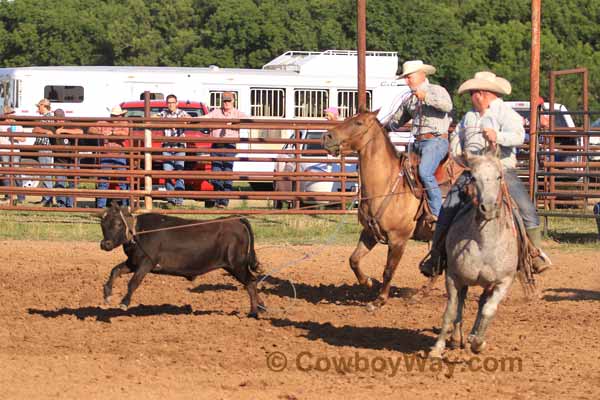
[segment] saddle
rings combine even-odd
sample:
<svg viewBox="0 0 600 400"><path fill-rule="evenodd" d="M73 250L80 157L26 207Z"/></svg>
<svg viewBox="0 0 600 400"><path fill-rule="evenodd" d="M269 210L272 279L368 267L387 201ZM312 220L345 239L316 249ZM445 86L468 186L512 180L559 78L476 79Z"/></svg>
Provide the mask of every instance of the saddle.
<svg viewBox="0 0 600 400"><path fill-rule="evenodd" d="M415 153L411 153L406 157L402 157L402 168L405 173L411 190L416 197L420 199L420 203L419 208L415 216L417 222L413 237L414 240L429 241L433 238L434 225L433 223L434 219L427 198L427 193L421 180L418 173L418 167L420 163L420 156ZM452 186L464 171L466 167L457 160L448 154L439 165L434 174L436 180L444 198Z"/></svg>

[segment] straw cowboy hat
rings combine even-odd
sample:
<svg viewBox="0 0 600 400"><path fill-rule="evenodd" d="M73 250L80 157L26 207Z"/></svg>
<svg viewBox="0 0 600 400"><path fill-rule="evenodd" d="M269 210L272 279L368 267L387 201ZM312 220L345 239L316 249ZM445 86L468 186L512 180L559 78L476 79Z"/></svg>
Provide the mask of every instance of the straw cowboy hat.
<svg viewBox="0 0 600 400"><path fill-rule="evenodd" d="M430 75L435 74L436 68L431 65L425 64L420 60L411 60L403 63L402 69L402 73L399 77L399 79L404 78L408 75L418 71L423 71L426 75Z"/></svg>
<svg viewBox="0 0 600 400"><path fill-rule="evenodd" d="M6 104L3 108L3 114L6 115L15 114L16 111L11 107L7 105Z"/></svg>
<svg viewBox="0 0 600 400"><path fill-rule="evenodd" d="M118 116L123 115L128 111L126 110L124 110L118 105L113 107L110 110L110 115L114 115Z"/></svg>
<svg viewBox="0 0 600 400"><path fill-rule="evenodd" d="M483 90L493 92L500 95L509 95L511 92L511 84L505 79L497 76L493 73L488 71L484 71L475 73L474 77L462 83L457 92L460 94L473 90Z"/></svg>

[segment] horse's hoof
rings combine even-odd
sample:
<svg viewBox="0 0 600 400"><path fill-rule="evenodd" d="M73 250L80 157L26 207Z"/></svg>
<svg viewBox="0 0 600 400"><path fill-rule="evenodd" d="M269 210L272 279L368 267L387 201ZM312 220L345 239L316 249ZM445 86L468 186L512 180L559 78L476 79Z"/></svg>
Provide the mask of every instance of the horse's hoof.
<svg viewBox="0 0 600 400"><path fill-rule="evenodd" d="M369 312L373 312L379 309L385 304L385 300L379 298L374 301L370 303L367 303L366 307Z"/></svg>
<svg viewBox="0 0 600 400"><path fill-rule="evenodd" d="M373 286L373 282L372 278L368 277L364 284L362 285L369 289L371 289Z"/></svg>
<svg viewBox="0 0 600 400"><path fill-rule="evenodd" d="M251 312L248 314L248 318L259 319L258 312Z"/></svg>
<svg viewBox="0 0 600 400"><path fill-rule="evenodd" d="M486 347L486 341L480 339L476 337L474 337L470 342L471 347L471 351L476 354L483 352Z"/></svg>
<svg viewBox="0 0 600 400"><path fill-rule="evenodd" d="M259 313L264 312L268 312L268 311L267 307L263 304L259 304L258 307L258 311Z"/></svg>
<svg viewBox="0 0 600 400"><path fill-rule="evenodd" d="M123 303L122 302L119 306L120 309L124 311L127 311L128 307L129 306Z"/></svg>
<svg viewBox="0 0 600 400"><path fill-rule="evenodd" d="M464 346L464 344L459 340L450 339L449 346L452 350L463 348Z"/></svg>
<svg viewBox="0 0 600 400"><path fill-rule="evenodd" d="M441 350L433 346L428 355L428 358L433 359L440 359L444 358L442 356L443 350Z"/></svg>
<svg viewBox="0 0 600 400"><path fill-rule="evenodd" d="M112 296L106 296L108 297L104 297L104 303L106 306L110 306L111 302Z"/></svg>

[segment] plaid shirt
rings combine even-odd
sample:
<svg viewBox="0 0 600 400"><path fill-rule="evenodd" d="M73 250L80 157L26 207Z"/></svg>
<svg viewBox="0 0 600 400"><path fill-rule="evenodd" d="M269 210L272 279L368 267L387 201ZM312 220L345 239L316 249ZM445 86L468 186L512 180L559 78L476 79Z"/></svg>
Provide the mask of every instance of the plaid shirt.
<svg viewBox="0 0 600 400"><path fill-rule="evenodd" d="M49 137L36 137L35 140L34 145L47 146L49 146L51 142ZM53 117L54 113L51 111L47 113L42 116L49 117ZM56 129L53 127L45 127L43 128L50 129ZM48 120L47 120L43 120L40 122L52 122Z"/></svg>
<svg viewBox="0 0 600 400"><path fill-rule="evenodd" d="M412 119L412 125L411 132L415 137L420 135L429 133L436 135L447 133L451 120L450 113L453 107L452 101L448 92L442 86L431 84L426 80L418 88L426 93L424 101L421 102L414 96L401 104L399 108L394 114L388 124L390 130L395 130L405 124Z"/></svg>
<svg viewBox="0 0 600 400"><path fill-rule="evenodd" d="M190 116L185 110L178 109L174 112L170 112L170 110L166 109L159 114L161 118L190 118ZM183 137L185 136L184 132L186 131L182 128L168 128L163 130L166 137ZM187 143L163 142L163 147L172 147L185 148Z"/></svg>

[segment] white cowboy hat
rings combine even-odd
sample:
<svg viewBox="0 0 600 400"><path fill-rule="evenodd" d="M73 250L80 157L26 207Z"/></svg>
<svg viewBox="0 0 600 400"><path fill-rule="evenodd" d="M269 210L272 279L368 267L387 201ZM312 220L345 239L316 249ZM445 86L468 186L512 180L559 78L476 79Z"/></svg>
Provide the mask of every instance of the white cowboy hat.
<svg viewBox="0 0 600 400"><path fill-rule="evenodd" d="M425 64L420 60L411 60L403 63L402 69L402 73L399 77L399 79L404 78L408 75L418 71L423 71L426 75L430 75L435 74L436 68L431 65Z"/></svg>
<svg viewBox="0 0 600 400"><path fill-rule="evenodd" d="M124 110L118 105L113 107L110 110L110 115L124 115L127 111L128 110Z"/></svg>
<svg viewBox="0 0 600 400"><path fill-rule="evenodd" d="M509 95L511 92L511 84L505 79L497 76L493 73L488 71L484 71L475 73L474 77L462 83L458 90L458 94L473 90L483 90L493 92L500 95Z"/></svg>

